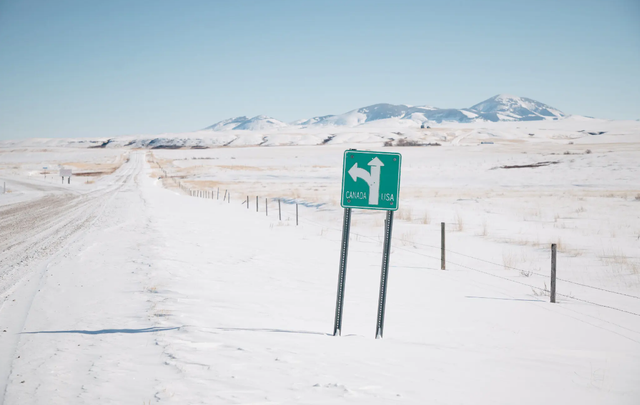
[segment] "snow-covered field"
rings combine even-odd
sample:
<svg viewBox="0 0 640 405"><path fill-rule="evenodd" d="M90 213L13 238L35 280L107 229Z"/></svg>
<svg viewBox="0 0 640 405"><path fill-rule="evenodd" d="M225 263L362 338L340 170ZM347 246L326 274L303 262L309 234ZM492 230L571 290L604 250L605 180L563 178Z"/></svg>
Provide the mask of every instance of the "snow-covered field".
<svg viewBox="0 0 640 405"><path fill-rule="evenodd" d="M634 404L640 403L640 134L635 123L589 123L588 132L606 131L600 135L581 134L577 124L568 122L500 123L412 131L423 141L439 142L442 146L384 147L389 129L344 128L325 144L313 147L331 134L314 128L295 139L318 138L317 142L295 142L295 146L259 147L264 135L252 134L259 142L249 146L175 150L110 147L93 149L56 140L3 143L0 152L0 178L9 192L0 195L0 392L5 404L226 404L288 403L535 404L547 403ZM403 153L400 208L395 217L384 339L374 339L381 260L384 212L354 211L347 273L343 336L332 337L342 220L339 200L342 152L349 147ZM550 304L548 296L551 242L558 244L558 303ZM41 169L60 165L85 174L65 184ZM440 222L447 223L447 270L440 270ZM191 192L205 192L209 199L190 196ZM278 199L282 208L282 221L278 217ZM299 225L294 217L298 202Z"/></svg>

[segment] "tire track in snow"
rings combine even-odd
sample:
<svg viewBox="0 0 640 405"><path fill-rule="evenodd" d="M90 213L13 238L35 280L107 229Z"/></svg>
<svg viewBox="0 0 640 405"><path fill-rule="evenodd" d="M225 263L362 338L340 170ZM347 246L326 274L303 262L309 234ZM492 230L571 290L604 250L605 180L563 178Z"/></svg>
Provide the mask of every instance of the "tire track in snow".
<svg viewBox="0 0 640 405"><path fill-rule="evenodd" d="M0 404L3 403L14 354L34 297L38 290L43 275L51 262L65 252L65 248L86 233L100 216L111 199L128 184L141 169L143 162L143 155L134 155L129 164L124 165L112 175L110 183L105 187L82 194L67 193L9 205L0 210L3 222L3 230L0 234L0 295L2 302L0 306L0 327L4 332L0 332Z"/></svg>
<svg viewBox="0 0 640 405"><path fill-rule="evenodd" d="M451 144L457 146L459 146L461 141L468 137L476 132L477 131L473 130L465 134L459 136L452 140Z"/></svg>

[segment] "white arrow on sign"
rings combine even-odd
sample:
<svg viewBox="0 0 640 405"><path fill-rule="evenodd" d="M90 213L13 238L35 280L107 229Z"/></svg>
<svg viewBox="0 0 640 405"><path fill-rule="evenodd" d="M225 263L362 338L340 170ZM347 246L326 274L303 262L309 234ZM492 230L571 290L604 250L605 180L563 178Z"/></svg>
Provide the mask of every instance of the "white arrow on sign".
<svg viewBox="0 0 640 405"><path fill-rule="evenodd" d="M385 165L376 157L367 164L372 167L370 173L364 169L358 167L357 162L348 172L355 182L358 178L362 178L369 185L369 205L378 205L379 189L381 167Z"/></svg>

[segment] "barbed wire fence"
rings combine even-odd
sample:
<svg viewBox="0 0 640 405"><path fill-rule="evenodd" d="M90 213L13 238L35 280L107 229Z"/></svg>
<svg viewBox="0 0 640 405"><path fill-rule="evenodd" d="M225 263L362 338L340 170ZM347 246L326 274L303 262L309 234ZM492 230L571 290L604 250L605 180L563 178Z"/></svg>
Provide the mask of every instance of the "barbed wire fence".
<svg viewBox="0 0 640 405"><path fill-rule="evenodd" d="M242 192L239 204L247 206L247 211L252 212L251 205L254 200L255 212L260 212L261 201L264 201L262 212L269 217L269 203L275 204L277 209L270 212L277 212L278 220L282 222L283 214L282 205L288 205L295 206L295 225L305 224L316 227L322 230L331 230L341 234L342 229L323 223L315 221L307 216L300 216L300 207L317 209L319 205L295 198L254 196ZM499 263L448 248L406 239L400 236L393 236L393 240L404 242L416 247L439 251L440 255L429 254L423 250L409 249L402 246L394 246L395 249L415 255L443 262L445 254L461 257L493 266L517 271L528 276L533 276L550 279L550 275L514 266L504 263ZM446 262L447 267L453 266L457 268L475 272L515 284L528 287L538 296L553 294L567 299L640 317L640 313L578 297L572 294L567 294L551 291L546 286L542 287L538 286L495 273L497 269L485 269L451 260L448 255ZM231 190L218 187L201 189L180 177L170 176L164 167L150 153L151 161L163 173L162 180L179 189L188 196L219 201L222 195L222 202L231 203ZM579 282L556 276L552 284L557 281L609 294L636 300L640 300L639 296ZM357 240L361 238L376 243L382 243L380 237L375 237L358 233L352 233ZM432 231L441 233L439 228ZM439 270L434 267L429 270ZM294 213L290 213L293 219Z"/></svg>

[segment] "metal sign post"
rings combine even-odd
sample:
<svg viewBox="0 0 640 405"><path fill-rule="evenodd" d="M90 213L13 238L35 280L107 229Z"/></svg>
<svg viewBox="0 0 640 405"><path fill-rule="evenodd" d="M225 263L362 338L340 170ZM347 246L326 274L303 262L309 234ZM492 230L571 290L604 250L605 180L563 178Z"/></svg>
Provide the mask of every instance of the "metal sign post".
<svg viewBox="0 0 640 405"><path fill-rule="evenodd" d="M342 319L346 273L346 267L348 251L351 217L351 208L345 208L344 210L343 227L341 249L340 264L338 285L335 317L333 336L340 336L342 327Z"/></svg>
<svg viewBox="0 0 640 405"><path fill-rule="evenodd" d="M343 166L341 205L345 210L344 215L340 262L334 328L334 336L340 336L342 328L342 318L344 303L344 295L351 216L351 208L381 210L387 210L387 218L385 222L385 235L383 251L382 267L376 333L376 338L382 338L383 334L386 300L393 219L393 211L398 210L400 179L401 155L397 153L376 152L349 150L344 153Z"/></svg>
<svg viewBox="0 0 640 405"><path fill-rule="evenodd" d="M376 335L376 339L383 338L384 321L386 302L387 280L388 280L389 262L393 221L393 211L387 211L387 217L385 221L385 235L383 249L383 254L381 276L380 290L378 308Z"/></svg>

